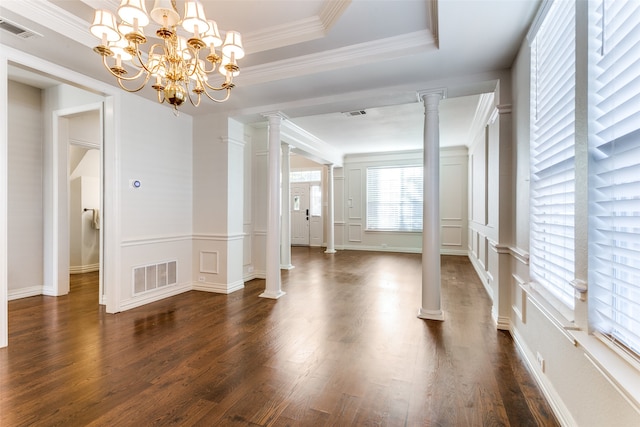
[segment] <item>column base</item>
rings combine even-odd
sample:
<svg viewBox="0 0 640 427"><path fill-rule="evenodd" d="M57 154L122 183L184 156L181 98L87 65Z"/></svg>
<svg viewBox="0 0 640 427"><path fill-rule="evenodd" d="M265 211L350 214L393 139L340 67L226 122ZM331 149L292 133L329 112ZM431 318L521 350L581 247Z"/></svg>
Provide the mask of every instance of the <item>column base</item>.
<svg viewBox="0 0 640 427"><path fill-rule="evenodd" d="M444 312L441 310L427 310L423 308L420 308L418 312L418 318L419 318L427 320L431 320L444 321Z"/></svg>
<svg viewBox="0 0 640 427"><path fill-rule="evenodd" d="M337 252L335 249L327 249L323 252L326 254L333 254Z"/></svg>
<svg viewBox="0 0 640 427"><path fill-rule="evenodd" d="M273 292L275 291L266 291L259 295L259 297L264 298L273 299L277 299L285 295L286 293L280 290L280 291Z"/></svg>
<svg viewBox="0 0 640 427"><path fill-rule="evenodd" d="M290 270L295 268L296 267L291 264L287 264L289 265L280 265L280 269L283 270Z"/></svg>

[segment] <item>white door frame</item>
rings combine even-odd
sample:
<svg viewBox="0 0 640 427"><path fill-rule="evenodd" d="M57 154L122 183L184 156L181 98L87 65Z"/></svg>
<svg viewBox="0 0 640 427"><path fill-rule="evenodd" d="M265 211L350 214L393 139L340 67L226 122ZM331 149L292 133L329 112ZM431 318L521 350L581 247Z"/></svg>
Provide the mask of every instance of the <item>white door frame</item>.
<svg viewBox="0 0 640 427"><path fill-rule="evenodd" d="M80 87L93 88L104 97L103 174L103 187L114 185L112 189L103 193L104 205L102 223L109 225L109 233L104 235L102 246L105 259L100 261L104 271L102 274L105 279L113 278L113 283L117 283L117 274L120 264L120 225L117 213L120 191L119 166L117 162L120 140L119 118L116 113L120 104L122 94L120 89L97 80L7 46L3 45L0 51L0 130L0 170L4 171L0 176L0 234L6 236L7 226L8 200L7 195L8 183L7 166L8 158L8 66L9 62L31 68L67 82L74 82ZM0 348L8 346L8 275L7 242L6 238L0 241ZM121 292L118 286L106 287L104 295L107 313L113 313L120 311Z"/></svg>

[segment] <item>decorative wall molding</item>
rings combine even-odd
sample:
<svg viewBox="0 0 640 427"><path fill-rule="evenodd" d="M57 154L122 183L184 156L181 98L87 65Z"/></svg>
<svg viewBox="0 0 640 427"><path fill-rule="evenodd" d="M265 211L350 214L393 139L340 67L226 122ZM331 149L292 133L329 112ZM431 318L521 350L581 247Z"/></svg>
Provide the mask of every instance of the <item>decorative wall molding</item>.
<svg viewBox="0 0 640 427"><path fill-rule="evenodd" d="M120 247L130 247L143 245L163 243L176 242L183 241L187 241L192 239L192 235L177 235L173 236L158 236L146 238L123 240L121 243Z"/></svg>
<svg viewBox="0 0 640 427"><path fill-rule="evenodd" d="M192 236L194 240L224 241L228 241L243 240L245 233L236 233L234 234L195 234Z"/></svg>
<svg viewBox="0 0 640 427"><path fill-rule="evenodd" d="M310 54L294 58L243 68L243 85L248 86L267 82L276 77L280 80L315 73L340 69L352 66L376 63L382 57L389 59L421 52L436 48L432 33L426 29L410 33L364 43L357 44L323 52ZM247 37L246 45L250 44Z"/></svg>
<svg viewBox="0 0 640 427"><path fill-rule="evenodd" d="M348 227L348 240L351 242L361 242L362 240L362 225L360 224L349 224Z"/></svg>
<svg viewBox="0 0 640 427"><path fill-rule="evenodd" d="M245 141L244 141L237 139L226 137L220 137L220 142L229 145L235 145L241 148L244 148L246 144Z"/></svg>
<svg viewBox="0 0 640 427"><path fill-rule="evenodd" d="M219 251L202 251L201 249L199 259L199 272L201 273L218 274L219 258Z"/></svg>

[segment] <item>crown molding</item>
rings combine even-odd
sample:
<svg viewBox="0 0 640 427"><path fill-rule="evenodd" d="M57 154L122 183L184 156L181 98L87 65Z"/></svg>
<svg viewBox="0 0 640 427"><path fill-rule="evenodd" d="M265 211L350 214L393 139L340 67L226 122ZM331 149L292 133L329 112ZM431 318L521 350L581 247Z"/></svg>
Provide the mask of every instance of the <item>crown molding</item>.
<svg viewBox="0 0 640 427"><path fill-rule="evenodd" d="M284 60L243 68L238 80L242 80L242 85L246 86L305 75L372 63L379 61L381 57L391 59L424 51L428 49L436 49L433 37L430 31L424 30L379 40L367 42Z"/></svg>
<svg viewBox="0 0 640 427"><path fill-rule="evenodd" d="M281 25L267 28L260 31L255 31L243 34L245 49L248 54L260 52L287 46L320 38L325 36L325 27L318 16L312 17Z"/></svg>
<svg viewBox="0 0 640 427"><path fill-rule="evenodd" d="M346 10L351 3L351 0L325 0L324 4L320 13L319 17L324 27L326 33L338 20Z"/></svg>
<svg viewBox="0 0 640 427"><path fill-rule="evenodd" d="M91 48L96 45L96 38L88 31L87 22L81 19L61 8L45 0L31 0L29 1L13 1L3 2L2 7L15 13L57 33L61 34L81 44Z"/></svg>
<svg viewBox="0 0 640 427"><path fill-rule="evenodd" d="M292 45L324 37L332 26L336 23L351 3L351 0L343 0L339 1L325 0L319 15L303 19L282 25L270 27L260 31L249 32L244 34L245 46L247 53L255 53ZM92 1L101 1L99 0L89 0Z"/></svg>

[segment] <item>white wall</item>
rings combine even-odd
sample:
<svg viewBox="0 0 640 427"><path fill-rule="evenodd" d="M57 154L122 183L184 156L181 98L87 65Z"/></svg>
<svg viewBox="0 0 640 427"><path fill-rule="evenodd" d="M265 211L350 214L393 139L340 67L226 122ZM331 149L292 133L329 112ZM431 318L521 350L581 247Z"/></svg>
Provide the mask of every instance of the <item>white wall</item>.
<svg viewBox="0 0 640 427"><path fill-rule="evenodd" d="M8 88L8 160L8 231L7 235L8 253L8 282L9 300L42 293L44 281L43 264L43 176L42 172L43 158L43 119L41 90L13 81L9 81Z"/></svg>
<svg viewBox="0 0 640 427"><path fill-rule="evenodd" d="M244 269L249 269L249 265L245 260L245 249L244 236L247 219L244 214L245 166L246 161L245 152L246 139L244 126L238 122L229 118L224 114L205 115L194 118L193 187L194 204L193 219L193 254L192 271L197 280L194 285L196 290L227 293L243 288L245 278Z"/></svg>
<svg viewBox="0 0 640 427"><path fill-rule="evenodd" d="M121 139L119 148L120 152L119 174L121 245L120 275L118 279L120 298L120 311L183 291L191 289L192 283L191 265L192 257L191 235L193 227L192 118L185 114L175 117L169 107L152 102L131 94L125 94L119 113ZM135 295L133 285L133 268L162 263L168 261L177 261L177 285L170 287L160 288ZM134 188L130 183L136 180L140 182L139 188Z"/></svg>
<svg viewBox="0 0 640 427"><path fill-rule="evenodd" d="M493 314L498 326L509 329L543 391L563 425L576 426L640 426L640 406L633 396L621 385L625 375L615 374L616 370L638 376L637 370L628 365L586 331L574 330L575 326L564 323L545 300L528 288L529 272L528 258L529 242L529 129L530 99L529 95L530 51L525 40L512 69L512 105L506 95L499 99L499 108L510 109L511 120L506 120L510 114L500 114L495 124L488 124L486 136L479 135L470 150L470 187L469 256L494 302ZM504 193L496 199L491 193L497 188ZM536 360L539 355L544 361L544 370ZM500 230L505 224L509 231ZM504 146L511 139L510 147Z"/></svg>
<svg viewBox="0 0 640 427"><path fill-rule="evenodd" d="M349 155L345 156L344 169L335 171L334 186L337 198L341 196L341 200L336 200L336 249L342 249L411 252L421 253L422 249L422 233L377 231L366 231L366 171L368 167L407 165L423 165L422 151L392 153ZM440 161L441 198L440 203L441 227L441 253L447 254L466 255L467 239L467 151L465 146L441 150Z"/></svg>

